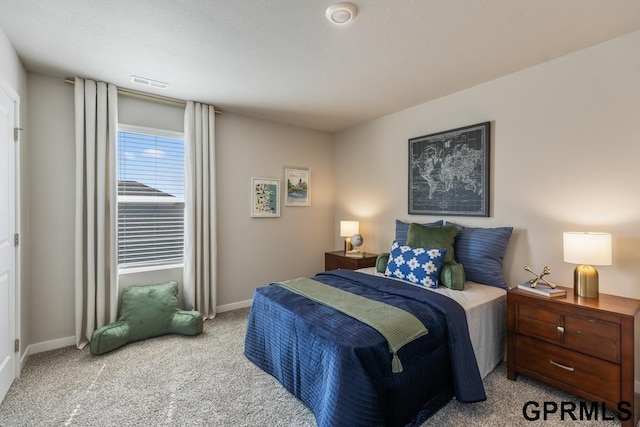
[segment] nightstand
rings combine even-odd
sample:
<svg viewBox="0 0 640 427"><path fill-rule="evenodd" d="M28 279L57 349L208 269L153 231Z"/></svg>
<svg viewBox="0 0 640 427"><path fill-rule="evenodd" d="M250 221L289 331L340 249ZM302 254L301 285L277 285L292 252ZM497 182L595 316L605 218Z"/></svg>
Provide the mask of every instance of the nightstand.
<svg viewBox="0 0 640 427"><path fill-rule="evenodd" d="M634 397L634 324L640 315L640 300L600 294L598 298L588 298L575 296L572 288L566 288L567 296L553 298L536 295L520 289L509 290L507 297L507 377L512 381L519 374L547 383L600 405L605 402L606 408L617 411L619 402L629 402L622 408L634 414L623 426L635 426L640 415Z"/></svg>
<svg viewBox="0 0 640 427"><path fill-rule="evenodd" d="M345 269L354 270L369 267L375 267L378 254L369 253L365 253L365 256L361 258L350 257L346 256L343 250L338 251L328 252L325 253L325 271L340 269Z"/></svg>

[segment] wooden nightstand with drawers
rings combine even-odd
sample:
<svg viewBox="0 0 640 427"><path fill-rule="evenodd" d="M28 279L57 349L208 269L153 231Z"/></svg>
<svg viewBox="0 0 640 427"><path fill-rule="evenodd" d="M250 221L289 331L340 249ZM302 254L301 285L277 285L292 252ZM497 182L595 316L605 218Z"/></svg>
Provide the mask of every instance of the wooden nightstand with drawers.
<svg viewBox="0 0 640 427"><path fill-rule="evenodd" d="M587 298L574 295L573 289L567 288L567 297L554 297L538 296L525 290L511 289L507 296L507 329L508 333L507 356L507 375L510 380L515 380L518 373L552 385L592 402L605 403L606 408L617 411L619 402L629 402L622 408L634 414L623 426L635 426L640 415L634 397L634 324L640 315L640 300L600 294L598 298ZM626 415L620 410L620 416Z"/></svg>
<svg viewBox="0 0 640 427"><path fill-rule="evenodd" d="M340 269L344 269L355 270L360 268L375 267L376 264L377 254L369 253L365 253L365 256L361 258L347 257L342 249L341 251L325 252L325 271Z"/></svg>

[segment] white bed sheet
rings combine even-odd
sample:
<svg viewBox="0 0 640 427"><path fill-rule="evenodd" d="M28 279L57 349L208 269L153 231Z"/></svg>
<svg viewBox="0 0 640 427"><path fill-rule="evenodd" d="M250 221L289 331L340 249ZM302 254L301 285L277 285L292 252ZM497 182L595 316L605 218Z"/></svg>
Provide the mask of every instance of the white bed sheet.
<svg viewBox="0 0 640 427"><path fill-rule="evenodd" d="M469 333L479 370L482 378L489 374L504 358L506 353L506 290L499 288L480 284L466 280L463 291L452 290L445 287L441 287L437 289L421 287L430 291L442 294L458 302L466 311ZM375 266L356 270L364 273L384 276L384 274L377 272Z"/></svg>

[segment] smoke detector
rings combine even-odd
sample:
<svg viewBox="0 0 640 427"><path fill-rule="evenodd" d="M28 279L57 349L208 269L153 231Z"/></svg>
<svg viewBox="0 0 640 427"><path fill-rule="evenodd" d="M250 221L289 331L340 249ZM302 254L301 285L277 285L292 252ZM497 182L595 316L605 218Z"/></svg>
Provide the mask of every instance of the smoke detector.
<svg viewBox="0 0 640 427"><path fill-rule="evenodd" d="M327 18L331 22L335 24L340 24L340 25L349 23L357 14L357 10L356 6L350 3L346 2L340 2L332 5L327 8L326 13Z"/></svg>
<svg viewBox="0 0 640 427"><path fill-rule="evenodd" d="M130 82L145 86L161 89L167 89L169 85L166 83L146 78L132 75L130 77Z"/></svg>

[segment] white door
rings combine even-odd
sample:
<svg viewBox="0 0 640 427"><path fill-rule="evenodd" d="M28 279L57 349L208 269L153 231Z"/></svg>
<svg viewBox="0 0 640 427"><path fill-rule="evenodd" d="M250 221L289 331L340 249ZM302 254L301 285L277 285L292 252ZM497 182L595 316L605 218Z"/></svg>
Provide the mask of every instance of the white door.
<svg viewBox="0 0 640 427"><path fill-rule="evenodd" d="M16 306L15 291L16 276L15 259L16 248L14 244L15 222L15 144L13 136L15 123L14 112L14 101L0 85L0 402L3 400L16 375L16 355L14 343L15 337L15 310Z"/></svg>

